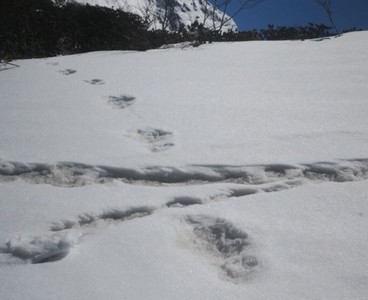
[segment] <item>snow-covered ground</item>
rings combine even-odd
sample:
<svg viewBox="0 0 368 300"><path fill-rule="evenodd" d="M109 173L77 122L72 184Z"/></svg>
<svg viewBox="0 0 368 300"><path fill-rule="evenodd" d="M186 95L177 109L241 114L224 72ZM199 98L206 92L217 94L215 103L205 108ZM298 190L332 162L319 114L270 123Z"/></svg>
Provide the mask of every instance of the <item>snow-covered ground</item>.
<svg viewBox="0 0 368 300"><path fill-rule="evenodd" d="M332 299L368 299L368 117L368 32L359 32L320 41L217 43L196 48L178 47L142 52L98 52L69 56L15 61L18 66L0 67L0 299Z"/></svg>

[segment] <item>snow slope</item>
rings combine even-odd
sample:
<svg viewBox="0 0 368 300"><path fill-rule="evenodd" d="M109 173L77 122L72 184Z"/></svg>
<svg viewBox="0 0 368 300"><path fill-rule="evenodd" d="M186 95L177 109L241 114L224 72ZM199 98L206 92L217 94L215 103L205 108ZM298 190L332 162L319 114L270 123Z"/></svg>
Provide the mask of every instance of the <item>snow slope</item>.
<svg viewBox="0 0 368 300"><path fill-rule="evenodd" d="M185 0L176 0L173 14L169 19L169 23L168 30L177 31L180 25L189 26L197 20L200 24L204 23L205 27L212 28L219 28L224 13L218 9L213 9L212 4L201 0L193 0L189 1ZM144 20L148 20L151 24L150 27L154 29L162 29L162 21L165 17L165 1L161 0L73 0L73 2L84 4L103 6L113 8L117 8L140 15ZM224 15L224 20L228 20L223 26L222 31L226 32L229 30L237 30L237 25L228 15Z"/></svg>
<svg viewBox="0 0 368 300"><path fill-rule="evenodd" d="M10 299L306 299L366 299L368 287L368 234L368 161L367 80L368 76L367 31L319 41L219 43L192 48L182 45L144 52L97 52L70 56L14 61L18 66L0 66L0 282L1 298Z"/></svg>

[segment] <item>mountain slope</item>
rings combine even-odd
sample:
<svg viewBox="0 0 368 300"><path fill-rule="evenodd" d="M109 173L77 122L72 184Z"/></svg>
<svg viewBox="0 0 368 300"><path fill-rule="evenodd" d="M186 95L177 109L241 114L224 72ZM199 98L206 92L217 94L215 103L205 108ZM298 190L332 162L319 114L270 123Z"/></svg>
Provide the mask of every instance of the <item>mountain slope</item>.
<svg viewBox="0 0 368 300"><path fill-rule="evenodd" d="M219 28L224 13L216 9L209 2L202 0L193 0L189 1L183 0L172 0L172 11L167 0L66 0L71 2L75 2L92 5L104 6L112 8L117 8L137 14L143 17L144 20L148 21L152 29L162 29L163 25L167 29L173 31L177 30L181 26L187 26L196 21L201 24L202 22L208 28ZM238 29L235 23L229 16L224 15L224 20L230 20L226 22L221 30L225 31Z"/></svg>

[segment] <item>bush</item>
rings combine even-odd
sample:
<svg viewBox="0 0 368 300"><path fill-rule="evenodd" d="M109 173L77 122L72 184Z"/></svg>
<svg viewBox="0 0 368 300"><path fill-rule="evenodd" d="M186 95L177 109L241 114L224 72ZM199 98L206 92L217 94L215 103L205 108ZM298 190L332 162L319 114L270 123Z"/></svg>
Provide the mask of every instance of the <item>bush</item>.
<svg viewBox="0 0 368 300"><path fill-rule="evenodd" d="M109 8L77 4L73 3L57 6L50 0L9 0L0 2L0 59L42 57L62 54L101 50L129 50L133 49L144 50L151 47L144 37L148 35L147 27L139 16L119 10L114 10Z"/></svg>

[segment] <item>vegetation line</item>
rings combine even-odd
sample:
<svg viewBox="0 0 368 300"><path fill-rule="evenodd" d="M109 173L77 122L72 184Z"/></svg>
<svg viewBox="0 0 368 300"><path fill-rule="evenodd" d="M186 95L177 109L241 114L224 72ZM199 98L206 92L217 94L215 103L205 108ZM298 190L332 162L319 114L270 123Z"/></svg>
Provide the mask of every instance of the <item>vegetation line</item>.
<svg viewBox="0 0 368 300"><path fill-rule="evenodd" d="M234 31L224 32L215 27L207 29L204 25L205 20L196 20L189 26L180 25L175 31L168 31L167 26L163 26L161 30L149 30L151 19L139 16L119 9L79 4L74 2L61 4L48 0L18 0L16 1L0 1L0 63L8 62L14 59L43 57L106 50L143 50L154 49L166 44L171 44L189 41L195 46L203 43L215 41L283 40L309 39L330 36L331 27L321 24L315 24L311 23L307 26L277 27L270 25L265 29L238 32ZM257 0L247 1L257 3L262 1ZM206 17L211 16L208 12Z"/></svg>

